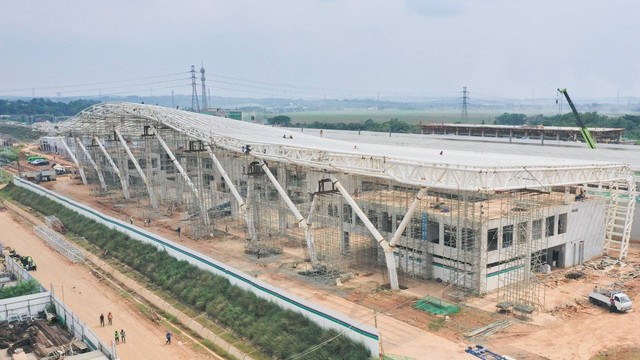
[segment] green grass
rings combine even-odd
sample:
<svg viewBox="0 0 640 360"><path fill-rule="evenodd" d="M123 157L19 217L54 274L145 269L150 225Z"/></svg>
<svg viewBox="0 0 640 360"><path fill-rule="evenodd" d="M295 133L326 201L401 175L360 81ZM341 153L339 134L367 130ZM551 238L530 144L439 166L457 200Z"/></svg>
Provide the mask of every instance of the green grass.
<svg viewBox="0 0 640 360"><path fill-rule="evenodd" d="M149 244L133 240L124 234L97 223L66 208L61 205L20 187L10 184L0 190L1 196L20 202L45 215L54 214L66 225L69 233L86 239L102 250L102 254L124 264L132 270L144 275L147 284L167 292L186 307L203 314L223 327L233 331L234 336L247 341L267 357L283 359L304 352L320 343L327 342L322 346L304 357L306 359L368 359L370 352L362 343L356 342L345 336L338 336L337 331L324 329L299 313L280 307L275 303L258 297L253 293L231 284L229 280L179 260ZM150 311L139 306L140 311L147 316L151 315ZM220 336L225 338L231 333L225 333Z"/></svg>

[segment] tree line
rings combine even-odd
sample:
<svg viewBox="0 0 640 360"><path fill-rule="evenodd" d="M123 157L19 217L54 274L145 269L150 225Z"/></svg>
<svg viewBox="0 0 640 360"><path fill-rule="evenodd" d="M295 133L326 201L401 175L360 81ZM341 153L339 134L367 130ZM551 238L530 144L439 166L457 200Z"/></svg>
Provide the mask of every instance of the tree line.
<svg viewBox="0 0 640 360"><path fill-rule="evenodd" d="M361 131L383 132L406 133L420 133L420 127L416 124L411 124L397 118L393 118L385 122L377 122L371 119L369 119L361 123L320 122L319 120L311 123L298 123L292 124L290 116L280 115L278 116L266 119L269 125L276 125L286 127L325 129Z"/></svg>
<svg viewBox="0 0 640 360"><path fill-rule="evenodd" d="M363 131L405 133L420 133L420 126L416 124L411 124L397 118L393 118L385 122L377 122L371 119L361 122L346 123L342 122L323 122L317 121L310 123L293 123L289 116L281 115L267 119L267 124L288 127ZM532 125L577 127L577 123L573 113L547 116L541 114L535 115L529 115L518 113L504 113L494 118L493 125ZM640 139L640 115L607 116L593 112L580 113L586 127L625 128L625 137L633 139Z"/></svg>
<svg viewBox="0 0 640 360"><path fill-rule="evenodd" d="M68 102L51 101L50 99L38 98L34 98L28 101L20 100L13 101L0 99L0 115L25 115L48 114L59 116L71 116L75 115L84 109L100 102L95 100L79 99Z"/></svg>

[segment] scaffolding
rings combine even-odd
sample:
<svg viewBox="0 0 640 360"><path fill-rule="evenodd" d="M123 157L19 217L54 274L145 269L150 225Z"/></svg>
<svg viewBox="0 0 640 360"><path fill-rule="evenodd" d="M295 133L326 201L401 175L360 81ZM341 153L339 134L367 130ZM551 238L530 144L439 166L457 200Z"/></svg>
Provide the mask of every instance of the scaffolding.
<svg viewBox="0 0 640 360"><path fill-rule="evenodd" d="M465 295L481 295L497 288L498 301L522 310L538 310L544 303L543 271L549 262L545 220L554 206L567 206L568 191L573 197L586 188L592 197L607 198L607 217L601 229L605 248L625 257L635 200L635 186L628 166L621 164L594 164L578 161L549 167L543 160L515 159L500 168L486 158L467 153L456 165L424 160L409 148L376 146L364 154L355 146L299 133L283 137L280 129L148 105L119 103L96 105L58 127L68 143L79 142L87 151L76 151L77 158L86 171L86 178L102 201L147 224L160 222L196 239L230 236L241 243L246 255L266 262L294 258L305 263L302 274L334 278L356 273L378 273L395 290L410 280L438 279L447 283L442 295L462 291Z"/></svg>

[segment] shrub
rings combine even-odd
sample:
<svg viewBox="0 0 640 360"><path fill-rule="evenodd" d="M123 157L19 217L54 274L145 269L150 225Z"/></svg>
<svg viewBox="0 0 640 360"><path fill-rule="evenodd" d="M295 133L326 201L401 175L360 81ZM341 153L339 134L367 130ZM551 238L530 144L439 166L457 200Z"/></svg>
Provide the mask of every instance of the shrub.
<svg viewBox="0 0 640 360"><path fill-rule="evenodd" d="M0 191L0 194L30 207L46 216L54 214L64 223L69 232L81 237L103 250L108 250L108 255L131 267L147 279L150 284L158 287L175 297L182 305L203 311L214 321L227 327L237 334L245 338L266 355L278 359L291 357L326 341L323 346L304 356L303 359L369 359L370 353L363 344L357 343L344 336L337 336L338 332L323 329L299 313L281 308L274 303L258 297L253 293L231 285L228 279L198 268L184 261L178 260L153 246L130 238L124 234L100 224L65 208L61 205L11 183Z"/></svg>

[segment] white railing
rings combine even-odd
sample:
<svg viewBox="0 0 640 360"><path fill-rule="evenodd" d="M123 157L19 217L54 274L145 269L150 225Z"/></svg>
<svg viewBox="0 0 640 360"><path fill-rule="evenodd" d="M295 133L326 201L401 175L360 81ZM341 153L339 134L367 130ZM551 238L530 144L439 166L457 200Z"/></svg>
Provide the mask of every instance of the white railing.
<svg viewBox="0 0 640 360"><path fill-rule="evenodd" d="M84 262L84 255L81 250L80 250L73 245L69 243L63 238L54 231L44 226L34 226L34 230L37 235L46 242L51 247L70 260L74 263Z"/></svg>

